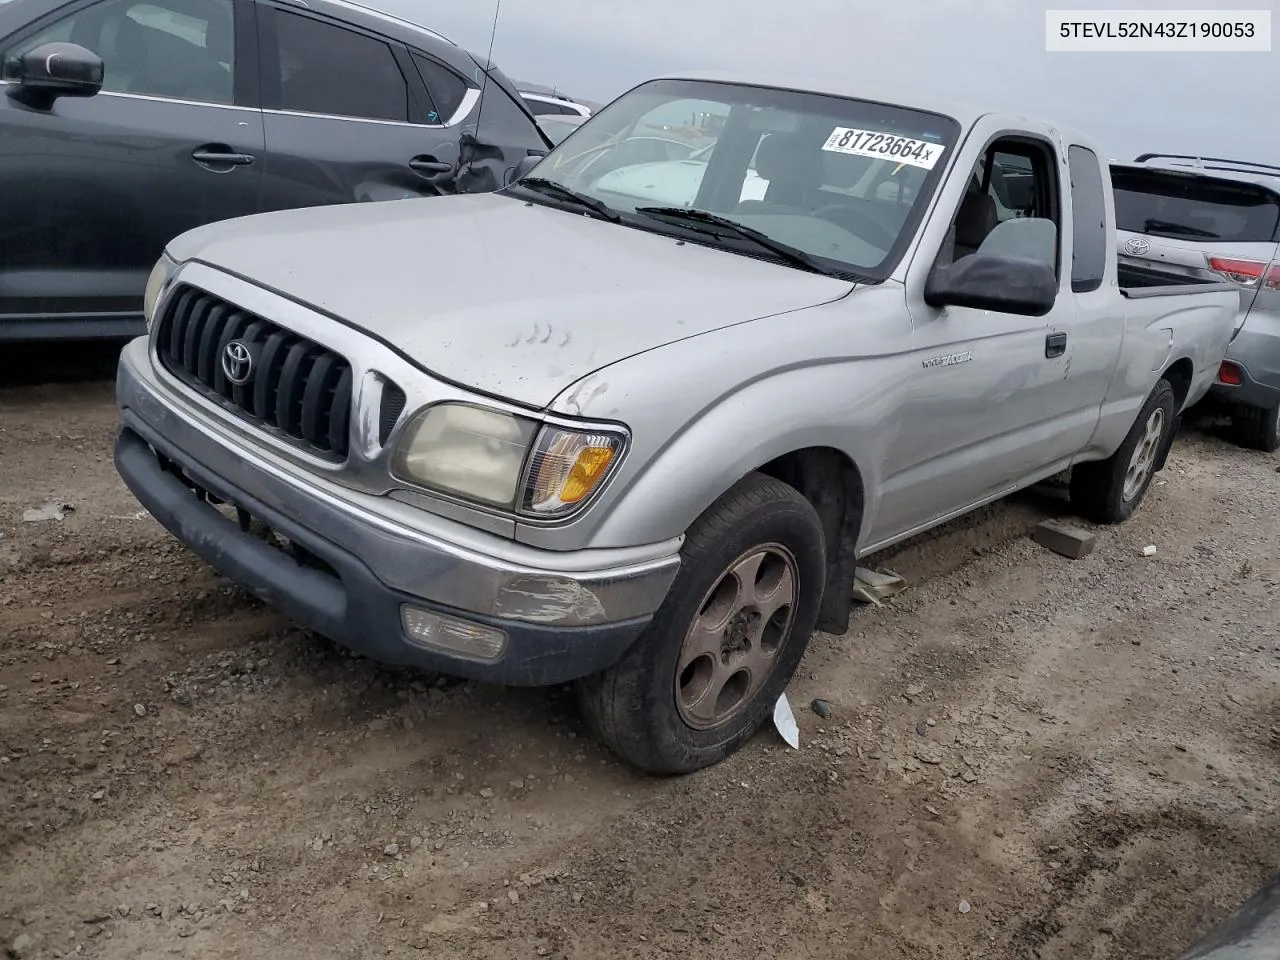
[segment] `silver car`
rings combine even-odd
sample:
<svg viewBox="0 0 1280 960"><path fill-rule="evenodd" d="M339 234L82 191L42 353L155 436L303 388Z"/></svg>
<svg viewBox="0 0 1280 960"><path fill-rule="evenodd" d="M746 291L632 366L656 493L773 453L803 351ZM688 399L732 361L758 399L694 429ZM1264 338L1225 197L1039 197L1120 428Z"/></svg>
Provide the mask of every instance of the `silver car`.
<svg viewBox="0 0 1280 960"><path fill-rule="evenodd" d="M1118 254L1122 263L1154 264L1167 271L1230 282L1240 290L1240 307L1229 349L1212 392L1231 406L1235 437L1242 445L1268 452L1280 449L1280 166L1206 158L1144 154L1132 164L1111 164L1116 209Z"/></svg>

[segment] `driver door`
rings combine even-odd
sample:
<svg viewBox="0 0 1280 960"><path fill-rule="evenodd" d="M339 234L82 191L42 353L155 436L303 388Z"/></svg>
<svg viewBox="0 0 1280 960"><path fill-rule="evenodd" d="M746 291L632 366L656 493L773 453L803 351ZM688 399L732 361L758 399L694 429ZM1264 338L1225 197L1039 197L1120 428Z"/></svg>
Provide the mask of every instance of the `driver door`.
<svg viewBox="0 0 1280 960"><path fill-rule="evenodd" d="M1060 392L1054 389L1068 374L1066 345L1073 301L1063 290L1063 262L1071 262L1062 240L1039 253L1058 270L1058 301L1048 316L1034 317L955 306L932 308L923 301L924 284L935 263L952 263L978 251L1001 222L1029 216L1053 222L1057 238L1063 237L1062 198L1057 155L1048 137L1039 142L994 140L979 161L959 200L942 198L938 210L953 210L944 232L930 227L908 272L906 294L915 336L911 383L901 413L900 430L884 465L884 487L871 543L898 538L937 520L1007 493L1027 477L1071 456L1078 437L1060 435ZM1009 208L1002 184L991 182L1001 165L1022 168L1021 160L1035 171L1034 189L1021 191L1027 206Z"/></svg>

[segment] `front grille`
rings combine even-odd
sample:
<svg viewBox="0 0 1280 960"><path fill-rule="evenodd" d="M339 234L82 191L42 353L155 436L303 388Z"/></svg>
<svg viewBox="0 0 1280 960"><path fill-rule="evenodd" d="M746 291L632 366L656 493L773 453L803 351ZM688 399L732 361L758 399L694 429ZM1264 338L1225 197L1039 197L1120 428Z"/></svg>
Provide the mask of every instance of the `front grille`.
<svg viewBox="0 0 1280 960"><path fill-rule="evenodd" d="M329 459L342 460L347 457L352 400L352 373L349 363L338 354L202 290L183 285L175 291L159 321L156 337L157 352L165 368L193 389L259 425L290 438ZM242 362L224 361L233 342L244 348L236 354ZM240 370L248 370L244 380L236 384L228 375L227 366L238 379Z"/></svg>

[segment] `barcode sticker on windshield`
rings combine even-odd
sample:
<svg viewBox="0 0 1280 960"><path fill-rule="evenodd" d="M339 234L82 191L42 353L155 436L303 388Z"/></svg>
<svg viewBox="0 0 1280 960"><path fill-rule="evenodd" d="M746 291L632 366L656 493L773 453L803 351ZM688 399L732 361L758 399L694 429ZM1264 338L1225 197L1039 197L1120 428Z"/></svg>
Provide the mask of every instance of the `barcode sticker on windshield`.
<svg viewBox="0 0 1280 960"><path fill-rule="evenodd" d="M823 146L823 150L871 158L888 159L931 170L946 150L943 145L901 136L853 128L837 127L832 132Z"/></svg>

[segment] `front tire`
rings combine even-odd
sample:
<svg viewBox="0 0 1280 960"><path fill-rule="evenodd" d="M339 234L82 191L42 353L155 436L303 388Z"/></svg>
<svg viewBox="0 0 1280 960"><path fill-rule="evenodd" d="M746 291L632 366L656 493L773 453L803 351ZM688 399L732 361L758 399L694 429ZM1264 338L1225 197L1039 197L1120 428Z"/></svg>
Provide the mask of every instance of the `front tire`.
<svg viewBox="0 0 1280 960"><path fill-rule="evenodd" d="M1232 433L1236 442L1244 447L1270 454L1280 448L1280 404L1268 408L1264 408L1242 405L1237 405L1232 412Z"/></svg>
<svg viewBox="0 0 1280 960"><path fill-rule="evenodd" d="M682 774L710 766L730 755L759 730L795 672L815 626L825 581L825 546L820 520L810 503L793 488L773 478L753 472L724 494L697 519L686 535L681 568L664 603L639 639L615 665L577 684L582 710L602 741L633 766L650 774Z"/></svg>
<svg viewBox="0 0 1280 960"><path fill-rule="evenodd" d="M1083 463L1072 468L1070 497L1073 508L1088 519L1105 525L1126 521L1138 508L1158 469L1175 425L1176 397L1168 380L1161 379L1153 390L1118 450L1106 460Z"/></svg>

